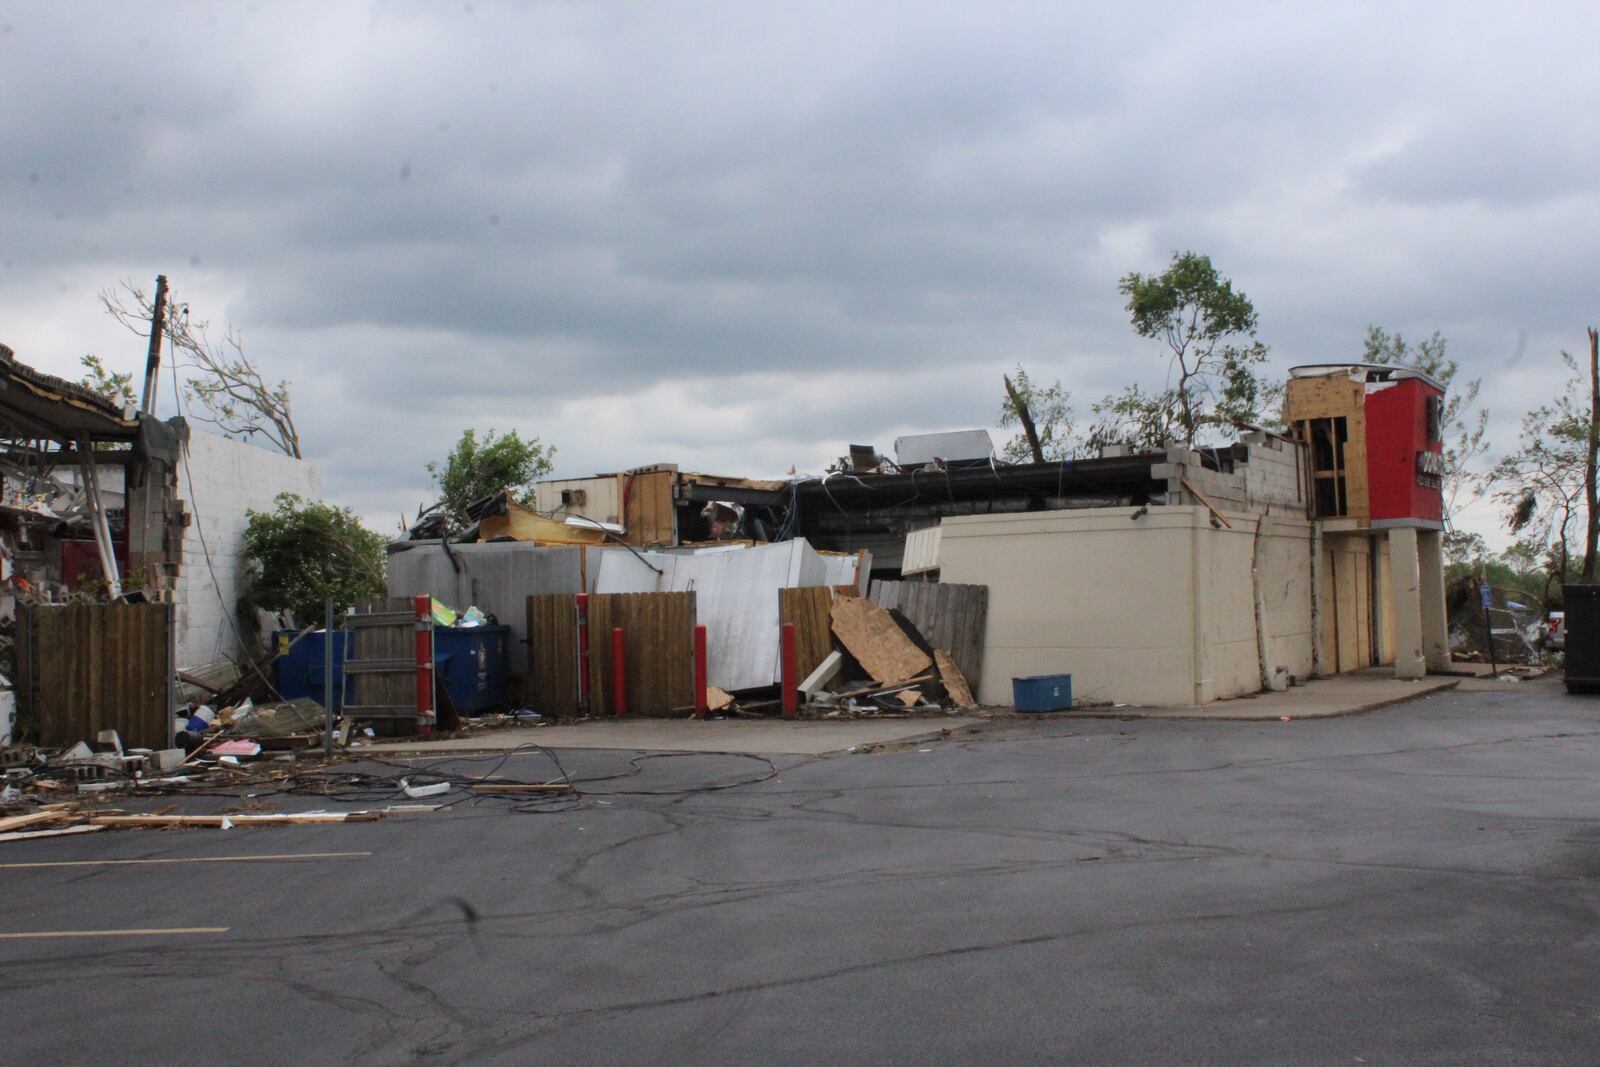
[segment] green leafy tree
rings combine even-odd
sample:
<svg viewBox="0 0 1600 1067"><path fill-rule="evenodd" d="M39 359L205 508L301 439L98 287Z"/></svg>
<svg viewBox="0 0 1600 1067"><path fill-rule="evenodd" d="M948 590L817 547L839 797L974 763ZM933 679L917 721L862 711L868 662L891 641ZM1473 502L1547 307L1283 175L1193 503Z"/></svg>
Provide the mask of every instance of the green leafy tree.
<svg viewBox="0 0 1600 1067"><path fill-rule="evenodd" d="M1474 465L1489 450L1486 434L1489 411L1476 408L1482 379L1457 382L1459 367L1457 361L1448 357L1446 339L1437 330L1430 337L1413 346L1398 332L1392 334L1377 326L1369 326L1364 343L1364 362L1404 367L1422 372L1437 381L1446 391L1441 427L1444 439L1444 507L1447 524L1460 503L1468 503L1481 493L1481 477L1473 472ZM1467 494L1467 501L1459 501L1462 493Z"/></svg>
<svg viewBox="0 0 1600 1067"><path fill-rule="evenodd" d="M1108 433L1116 431L1116 417L1126 416L1125 430L1132 443L1150 443L1157 436L1193 445L1198 434L1209 427L1230 430L1237 424L1254 425L1273 422L1278 404L1282 389L1260 377L1268 349L1256 338L1257 314L1251 301L1216 270L1208 256L1184 251L1174 254L1168 269L1159 275L1126 274L1119 283L1136 334L1165 343L1176 379L1168 390L1151 396L1133 388L1096 406Z"/></svg>
<svg viewBox="0 0 1600 1067"><path fill-rule="evenodd" d="M318 625L323 617L325 601L332 597L339 613L361 599L385 595L384 537L363 527L352 511L280 493L271 512L248 511L244 545L251 586L240 606L247 620L253 623L253 607L273 611L292 610L299 625Z"/></svg>
<svg viewBox="0 0 1600 1067"><path fill-rule="evenodd" d="M1000 426L1006 428L1021 425L1018 402L1030 413L1044 459L1053 462L1069 459L1075 456L1074 413L1070 403L1070 394L1058 380L1048 387L1036 387L1025 370L1019 363L1009 379L1016 396L1015 402L1009 393L1003 398L999 418ZM1025 434L1017 433L1003 446L1001 456L1009 463L1029 463L1035 461L1032 449Z"/></svg>
<svg viewBox="0 0 1600 1067"><path fill-rule="evenodd" d="M1123 445L1135 451L1158 451L1179 436L1175 429L1178 423L1176 391L1170 389L1147 393L1135 384L1127 387L1122 393L1108 396L1090 406L1095 418L1087 437L1086 447L1093 454L1108 445Z"/></svg>
<svg viewBox="0 0 1600 1067"><path fill-rule="evenodd" d="M473 429L467 429L443 463L428 463L428 470L439 489L444 510L458 520L463 520L468 504L505 490L523 504L532 504L534 481L553 470L554 446L544 446L537 437L525 440L514 430L504 435L490 429L480 441Z"/></svg>
<svg viewBox="0 0 1600 1067"><path fill-rule="evenodd" d="M1564 581L1574 572L1571 545L1584 512L1587 468L1593 457L1593 423L1589 405L1590 389L1588 379L1571 355L1561 353L1570 378L1554 402L1534 409L1523 416L1517 447L1499 461L1490 473L1495 499L1505 507L1507 527L1525 543L1544 553L1552 581Z"/></svg>
<svg viewBox="0 0 1600 1067"><path fill-rule="evenodd" d="M131 386L132 376L130 372L111 372L97 355L87 354L80 358L80 364L86 370L79 383L109 400L126 408L137 405L137 399Z"/></svg>

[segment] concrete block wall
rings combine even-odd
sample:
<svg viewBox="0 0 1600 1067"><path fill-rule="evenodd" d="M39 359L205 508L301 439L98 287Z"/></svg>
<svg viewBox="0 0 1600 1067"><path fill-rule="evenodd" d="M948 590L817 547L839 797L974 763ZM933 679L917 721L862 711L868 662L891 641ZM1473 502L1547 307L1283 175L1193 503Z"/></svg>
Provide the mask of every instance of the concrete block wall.
<svg viewBox="0 0 1600 1067"><path fill-rule="evenodd" d="M177 494L190 520L183 533L179 571L174 590L177 618L178 664L182 667L205 667L240 655L241 650L230 619L237 623L237 605L247 586L243 548L248 510L271 511L279 493L290 492L309 500L321 499L321 478L312 464L201 430L191 424L177 479Z"/></svg>
<svg viewBox="0 0 1600 1067"><path fill-rule="evenodd" d="M1260 432L1254 432L1241 437L1241 442L1248 446L1248 460L1243 469L1246 492L1252 503L1260 505L1280 505L1303 510L1305 501L1304 476L1299 446L1280 437Z"/></svg>
<svg viewBox="0 0 1600 1067"><path fill-rule="evenodd" d="M1248 448L1248 457L1244 462L1235 461L1233 472L1221 472L1204 466L1200 452L1177 446L1168 449L1166 462L1154 465L1152 471L1154 478L1167 480L1169 503L1201 503L1183 488L1181 480L1186 479L1219 509L1303 515L1305 504L1301 484L1298 445L1274 436L1257 432L1240 439Z"/></svg>

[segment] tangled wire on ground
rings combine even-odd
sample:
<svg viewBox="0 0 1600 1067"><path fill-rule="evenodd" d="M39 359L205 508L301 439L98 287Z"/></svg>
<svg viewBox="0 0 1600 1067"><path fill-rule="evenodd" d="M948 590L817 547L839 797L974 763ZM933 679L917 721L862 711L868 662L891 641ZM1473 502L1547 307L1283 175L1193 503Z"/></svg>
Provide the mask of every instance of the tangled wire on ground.
<svg viewBox="0 0 1600 1067"><path fill-rule="evenodd" d="M766 757L742 753L650 753L631 756L628 768L611 774L573 778L554 751L530 742L498 754L442 757L420 765L373 755L358 757L361 763L382 768L376 771L341 764L292 769L282 774L242 773L224 789L192 788L186 783L163 786L155 782L146 792L155 794L260 799L281 796L312 796L342 803L368 803L408 799L405 789L446 783L452 788L427 800L446 808L465 802L495 801L509 803L511 812L534 814L556 813L582 807L586 798L609 796L675 796L724 791L765 781L780 773L776 765ZM765 768L760 773L731 781L664 789L591 788L596 784L630 779L643 773L646 764L658 760L709 756L754 760ZM542 753L554 768L557 777L538 783L499 774L512 756ZM527 794L474 792L475 786L536 784L567 785L571 791ZM492 762L484 773L469 773L473 767Z"/></svg>

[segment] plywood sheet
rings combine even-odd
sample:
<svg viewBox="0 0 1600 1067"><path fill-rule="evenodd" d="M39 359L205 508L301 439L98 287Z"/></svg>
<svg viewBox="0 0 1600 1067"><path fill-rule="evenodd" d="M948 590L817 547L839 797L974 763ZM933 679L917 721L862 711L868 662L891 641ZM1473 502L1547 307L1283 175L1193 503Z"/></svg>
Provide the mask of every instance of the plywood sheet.
<svg viewBox="0 0 1600 1067"><path fill-rule="evenodd" d="M479 543L499 541L507 539L548 544L577 545L602 545L608 539L603 531L595 527L570 524L562 520L541 515L511 500L505 514L485 516L479 523Z"/></svg>
<svg viewBox="0 0 1600 1067"><path fill-rule="evenodd" d="M631 473L623 476L624 490L623 511L625 531L624 538L631 544L642 546L674 546L677 541L673 494L677 474L673 469L646 473Z"/></svg>
<svg viewBox="0 0 1600 1067"><path fill-rule="evenodd" d="M982 666L983 638L987 621L988 589L985 585L918 581L875 581L871 583L870 599L883 607L900 611L932 647L947 649L970 686L979 686Z"/></svg>
<svg viewBox="0 0 1600 1067"><path fill-rule="evenodd" d="M1344 417L1348 420L1361 417L1364 412L1365 385L1346 374L1334 374L1313 378L1291 378L1285 387L1285 418L1290 424L1309 419Z"/></svg>
<svg viewBox="0 0 1600 1067"><path fill-rule="evenodd" d="M934 653L934 660L948 694L957 707L966 708L975 706L976 702L959 668L950 653L939 647Z"/></svg>
<svg viewBox="0 0 1600 1067"><path fill-rule="evenodd" d="M844 597L834 601L831 615L833 632L844 646L875 681L886 683L912 678L932 666L931 658L908 639L886 609L866 599Z"/></svg>

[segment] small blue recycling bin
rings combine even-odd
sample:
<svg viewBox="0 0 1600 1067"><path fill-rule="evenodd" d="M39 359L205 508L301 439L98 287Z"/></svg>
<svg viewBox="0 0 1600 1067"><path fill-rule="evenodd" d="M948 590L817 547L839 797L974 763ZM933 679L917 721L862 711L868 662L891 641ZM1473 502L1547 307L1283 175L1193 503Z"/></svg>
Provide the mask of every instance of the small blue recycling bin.
<svg viewBox="0 0 1600 1067"><path fill-rule="evenodd" d="M1072 705L1072 674L1059 674L1012 678L1014 705L1018 713L1044 713L1070 709Z"/></svg>

